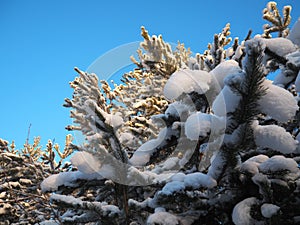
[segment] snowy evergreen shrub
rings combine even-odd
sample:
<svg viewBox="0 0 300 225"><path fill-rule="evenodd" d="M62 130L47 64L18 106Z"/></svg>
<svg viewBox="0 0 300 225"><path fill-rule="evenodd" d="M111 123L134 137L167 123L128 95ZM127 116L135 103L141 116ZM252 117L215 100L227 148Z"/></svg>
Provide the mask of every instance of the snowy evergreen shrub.
<svg viewBox="0 0 300 225"><path fill-rule="evenodd" d="M59 222L63 224L156 224L180 225L185 224L294 224L299 222L300 211L299 184L299 122L298 91L300 21L296 22L289 36L288 26L290 22L291 6L285 6L282 18L274 2L269 2L263 16L272 24L265 26L264 34L251 37L251 31L241 43L236 37L232 46L227 46L231 42L229 23L214 39L205 52L194 56L180 43L175 51L159 36L150 36L143 26L142 35L144 39L138 52L140 60L132 59L137 66L135 70L123 76L123 83L111 89L107 82L101 80L99 88L97 76L75 69L79 75L70 85L74 90L73 99L66 99L65 106L72 108L71 115L77 125L67 126L71 130L79 130L86 136L86 142L81 146L72 146L78 150L71 160L78 171L56 174L45 179L42 184L42 191L47 192L52 191L51 202L59 213ZM267 80L268 73L278 71L274 82ZM279 37L271 38L273 32L278 32Z"/></svg>
<svg viewBox="0 0 300 225"><path fill-rule="evenodd" d="M249 32L244 40L234 39L231 46L230 27L228 23L221 33L214 35L213 42L203 54L193 54L180 43L175 50L159 36L150 36L145 28L141 28L143 40L138 51L138 59L131 58L136 65L136 69L124 75L119 85L115 84L113 88L105 81L98 81L98 77L75 68L78 75L70 84L74 91L71 99L66 98L64 106L70 108L74 124L67 126L67 130L79 130L87 140L81 145L68 144L68 148L76 151L71 158L73 170L55 170L58 165L47 167L53 174L44 179L38 188L47 196L46 209L50 210L44 221L36 220L37 224L99 224L158 225L235 224L300 224L300 169L299 125L300 119L299 107L300 73L300 18L289 32L291 6L285 6L281 17L275 2L269 2L263 12L263 17L271 24L265 25L263 34L254 36ZM266 78L273 71L277 72L274 83ZM8 211L10 206L3 205L0 214ZM271 34L278 32L278 37L273 38ZM18 157L9 159L18 162ZM7 149L7 143L0 145Z"/></svg>
<svg viewBox="0 0 300 225"><path fill-rule="evenodd" d="M7 141L0 139L0 224L36 224L52 218L57 218L56 211L51 207L49 194L42 194L40 184L45 178L52 174L71 170L71 165L62 161L71 154L72 150L69 146L73 138L69 134L66 138L66 144L64 150L60 151L58 144L53 145L52 141L48 140L47 148L43 151L40 142L40 138L36 137L31 145L27 139L23 149L19 150L16 149L13 141L9 146ZM54 161L56 153L59 157L55 160L59 159L59 162Z"/></svg>

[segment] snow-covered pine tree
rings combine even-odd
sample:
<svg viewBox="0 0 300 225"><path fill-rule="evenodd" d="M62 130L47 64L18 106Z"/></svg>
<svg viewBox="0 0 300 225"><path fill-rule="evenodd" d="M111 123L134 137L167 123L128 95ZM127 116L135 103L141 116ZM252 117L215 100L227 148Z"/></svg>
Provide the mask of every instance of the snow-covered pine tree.
<svg viewBox="0 0 300 225"><path fill-rule="evenodd" d="M251 37L251 31L240 44L236 37L232 46L227 47L231 40L228 24L220 34L214 35L214 41L204 53L193 56L181 44L175 52L160 37L150 37L146 30L142 28L144 40L141 45L145 52L139 51L139 61L133 60L139 68L124 76L124 83L111 90L105 81L99 89L97 76L76 69L79 75L70 85L74 90L73 99L66 99L65 107L72 107L71 116L78 125L67 128L81 130L87 141L83 146L72 146L78 150L71 160L72 164L77 167L78 171L55 174L44 180L41 186L44 192L55 192L50 196L52 207L58 210L59 218L46 221L42 224L146 224L150 225L235 224L300 224L300 173L298 165L300 160L298 94L300 87L300 19L289 33L287 28L289 24L291 7L286 5L281 18L275 2L269 2L263 16L272 24L265 26L264 34ZM274 82L267 79L268 73L279 71ZM275 38L270 37L273 32L278 32L279 37ZM152 91L160 85L164 88ZM149 133L153 133L152 137L148 138ZM148 131L143 133L139 129ZM152 95L157 91L158 95Z"/></svg>
<svg viewBox="0 0 300 225"><path fill-rule="evenodd" d="M54 145L49 139L46 150L42 150L39 137L34 138L33 144L30 144L28 140L26 142L23 149L17 150L13 141L10 145L7 141L0 139L0 225L8 225L12 224L16 225L23 224L35 224L56 217L55 211L51 206L49 199L49 194L42 194L40 185L43 180L50 175L64 171L70 171L72 166L68 163L64 163L63 160L71 154L72 150L69 146L72 140L71 135L67 135L65 148L61 152L57 143ZM55 160L56 153L58 155ZM59 158L59 162L55 161Z"/></svg>

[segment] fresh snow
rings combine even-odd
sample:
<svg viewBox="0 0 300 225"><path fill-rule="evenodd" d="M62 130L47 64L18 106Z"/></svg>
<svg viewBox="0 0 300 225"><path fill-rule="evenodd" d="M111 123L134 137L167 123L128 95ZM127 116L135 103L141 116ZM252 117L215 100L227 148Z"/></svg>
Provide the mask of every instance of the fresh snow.
<svg viewBox="0 0 300 225"><path fill-rule="evenodd" d="M272 173L287 171L293 173L298 173L299 171L298 165L296 161L290 158L287 158L283 156L279 155L276 155L272 157L259 165L259 170L265 174Z"/></svg>
<svg viewBox="0 0 300 225"><path fill-rule="evenodd" d="M94 173L99 171L101 167L101 165L100 161L95 158L92 154L84 151L80 152L76 152L72 157L71 160L72 165L76 166L80 172L81 171L82 173L89 174Z"/></svg>
<svg viewBox="0 0 300 225"><path fill-rule="evenodd" d="M286 132L287 131L283 128L276 125L268 125L262 126L258 125L258 121L254 121L252 126L255 142L258 146L272 149L280 152L286 154L291 153L295 151L298 145L298 141L294 139L290 133Z"/></svg>
<svg viewBox="0 0 300 225"><path fill-rule="evenodd" d="M244 50L245 41L242 41L241 43L237 48L235 52L235 54L233 58L233 59L237 60L240 59L244 52L243 50Z"/></svg>
<svg viewBox="0 0 300 225"><path fill-rule="evenodd" d="M184 173L180 172L175 174L174 174L171 179L173 181L179 181L183 182L186 175Z"/></svg>
<svg viewBox="0 0 300 225"><path fill-rule="evenodd" d="M185 135L191 140L198 140L199 137L206 137L209 133L218 134L224 132L225 128L225 122L224 118L221 118L212 114L208 114L199 112L197 112L188 117L188 118L185 124Z"/></svg>
<svg viewBox="0 0 300 225"><path fill-rule="evenodd" d="M166 158L166 162L165 160L161 167L161 169L165 171L167 170L171 170L177 166L178 166L179 160L179 158L177 157L171 157L167 159Z"/></svg>
<svg viewBox="0 0 300 225"><path fill-rule="evenodd" d="M250 214L252 206L257 204L260 202L255 197L251 197L246 199L245 199L237 204L234 208L232 215L232 219L234 224L237 225L248 225L259 224L254 222L258 222L253 219Z"/></svg>
<svg viewBox="0 0 300 225"><path fill-rule="evenodd" d="M230 87L226 85L218 95L213 103L212 108L213 111L215 115L220 116L225 116L230 112L234 112L238 106L239 102L240 102L241 96L238 95L232 91Z"/></svg>
<svg viewBox="0 0 300 225"><path fill-rule="evenodd" d="M264 39L263 40L266 45L267 48L274 53L279 56L283 57L290 53L291 53L297 50L297 48L291 40L285 38L279 37L278 38Z"/></svg>
<svg viewBox="0 0 300 225"><path fill-rule="evenodd" d="M167 129L165 128L163 128L160 132L157 138L155 139L150 140L141 145L134 153L132 157L131 157L129 161L132 165L137 166L142 166L146 165L149 161L152 154L155 150L155 148L159 146L164 140L164 138L166 135Z"/></svg>
<svg viewBox="0 0 300 225"><path fill-rule="evenodd" d="M196 113L191 115L187 120L185 124L185 135L191 140L198 140L200 135L201 138L202 137L206 137L209 133L211 129L211 119L212 115L204 113L198 112Z"/></svg>
<svg viewBox="0 0 300 225"><path fill-rule="evenodd" d="M212 188L216 186L217 184L217 182L212 178L209 175L198 172L194 172L196 173L189 174L184 177L184 182L185 186L190 187L194 188L192 189L197 189L201 187L208 188Z"/></svg>
<svg viewBox="0 0 300 225"><path fill-rule="evenodd" d="M82 201L81 199L73 197L74 196L69 196L57 194L52 194L50 198L50 200L54 201L63 202L70 205L82 207L82 206L86 207L89 203L90 207L93 206L98 213L100 213L105 216L109 216L109 217L120 213L120 211L118 207L114 205L110 205L105 202L90 202Z"/></svg>
<svg viewBox="0 0 300 225"><path fill-rule="evenodd" d="M104 179L97 173L89 174L85 174L79 171L73 171L75 172L70 171L72 172L60 172L62 173L52 175L43 180L41 184L41 189L43 192L54 191L58 190L59 187L63 185L63 186L76 187L76 181L79 180L87 180Z"/></svg>
<svg viewBox="0 0 300 225"><path fill-rule="evenodd" d="M295 88L297 92L300 92L300 70L295 81ZM300 59L300 56L299 57Z"/></svg>
<svg viewBox="0 0 300 225"><path fill-rule="evenodd" d="M203 188L212 188L216 186L217 182L212 178L209 175L198 172L186 175L182 173L175 174L171 179L171 182L167 183L159 193L162 194L167 195L171 195L175 193L175 192L179 192L184 190L187 188L197 189L202 187Z"/></svg>
<svg viewBox="0 0 300 225"><path fill-rule="evenodd" d="M50 200L62 201L68 204L73 205L78 205L82 203L82 201L81 200L76 198L72 196L69 196L57 194L52 194L50 198Z"/></svg>
<svg viewBox="0 0 300 225"><path fill-rule="evenodd" d="M286 58L288 61L288 63L290 63L297 67L298 69L300 66L300 51L298 48L298 50L294 52L287 55Z"/></svg>
<svg viewBox="0 0 300 225"><path fill-rule="evenodd" d="M176 225L180 224L179 221L179 219L174 215L170 213L166 212L155 212L155 213L149 216L147 220L147 225Z"/></svg>
<svg viewBox="0 0 300 225"><path fill-rule="evenodd" d="M126 144L126 146L131 147L135 147L135 138L136 138L132 133L128 132L122 132L119 136L119 140L122 144Z"/></svg>
<svg viewBox="0 0 300 225"><path fill-rule="evenodd" d="M268 176L262 173L258 173L254 175L251 179L259 188L260 186L260 189L265 188L261 186L269 186L270 188L271 184L271 183L269 179L268 180ZM264 193L261 192L261 189L260 192L263 196Z"/></svg>
<svg viewBox="0 0 300 225"><path fill-rule="evenodd" d="M237 87L244 81L245 75L245 74L241 72L237 74L228 75L224 80L224 84L230 87Z"/></svg>
<svg viewBox="0 0 300 225"><path fill-rule="evenodd" d="M295 78L292 76L286 76L283 71L279 72L275 77L273 83L275 85L277 85L281 87L286 87L284 86L288 84Z"/></svg>
<svg viewBox="0 0 300 225"><path fill-rule="evenodd" d="M164 94L166 98L171 99L176 99L181 95L184 93L189 94L187 93L196 92L202 94L206 93L209 89L209 84L211 81L211 76L208 72L200 70L196 70L184 69L185 70L180 70L172 74L171 76L165 85L164 90Z"/></svg>
<svg viewBox="0 0 300 225"><path fill-rule="evenodd" d="M211 74L213 78L212 80L214 84L219 86L216 86L217 90L220 89L219 90L223 88L224 86L224 78L225 78L229 75L239 74L243 72L242 71L237 61L233 60L228 60L221 63L213 69L210 73Z"/></svg>
<svg viewBox="0 0 300 225"><path fill-rule="evenodd" d="M278 213L278 212L280 208L279 206L273 204L265 203L261 206L261 211L262 215L266 218L270 218Z"/></svg>
<svg viewBox="0 0 300 225"><path fill-rule="evenodd" d="M252 157L245 161L246 162L254 162L260 164L264 162L269 159L269 157L265 155L261 154L259 155L257 155Z"/></svg>
<svg viewBox="0 0 300 225"><path fill-rule="evenodd" d="M180 121L185 121L187 118L189 114L191 109L190 108L188 105L181 102L176 101L176 102L169 104L167 109L165 113L166 115L170 115L175 117L179 117L180 119Z"/></svg>
<svg viewBox="0 0 300 225"><path fill-rule="evenodd" d="M244 172L249 173L253 175L258 173L259 172L258 167L261 163L269 159L269 157L265 155L260 154L260 155L255 156L250 158L241 164L240 169L241 172L246 173Z"/></svg>
<svg viewBox="0 0 300 225"><path fill-rule="evenodd" d="M298 18L298 19L294 25L293 26L287 38L293 42L295 44L299 46L300 46L300 18Z"/></svg>
<svg viewBox="0 0 300 225"><path fill-rule="evenodd" d="M221 151L216 151L211 159L211 164L208 170L208 175L214 179L217 179L219 177L223 170L225 163L225 159Z"/></svg>
<svg viewBox="0 0 300 225"><path fill-rule="evenodd" d="M46 220L48 221L44 221L34 224L37 225L59 225L60 224L59 221L51 220Z"/></svg>
<svg viewBox="0 0 300 225"><path fill-rule="evenodd" d="M184 182L178 181L172 181L168 183L167 183L159 193L165 195L172 195L173 193L183 191L185 189L185 185Z"/></svg>
<svg viewBox="0 0 300 225"><path fill-rule="evenodd" d="M259 109L264 113L270 116L274 119L279 121L280 122L286 122L291 119L295 114L298 109L297 101L291 93L283 88L277 86L272 84L273 83L269 80L264 80L263 85L267 88L268 88L265 95L261 97L262 98L258 100L259 105Z"/></svg>
<svg viewBox="0 0 300 225"><path fill-rule="evenodd" d="M300 154L300 133L298 133L298 136L297 134L296 139L298 142L299 143L297 148L295 152L296 154Z"/></svg>
<svg viewBox="0 0 300 225"><path fill-rule="evenodd" d="M120 127L124 122L120 112L117 112L117 113L113 115L114 114L107 114L105 117L105 123L109 124L111 126L116 129Z"/></svg>

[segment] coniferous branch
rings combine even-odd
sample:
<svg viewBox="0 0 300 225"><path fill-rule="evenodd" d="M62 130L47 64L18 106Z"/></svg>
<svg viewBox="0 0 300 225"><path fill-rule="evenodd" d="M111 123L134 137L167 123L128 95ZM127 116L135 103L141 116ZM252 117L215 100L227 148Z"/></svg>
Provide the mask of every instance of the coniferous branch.
<svg viewBox="0 0 300 225"><path fill-rule="evenodd" d="M236 179L236 173L234 169L238 162L237 155L241 150L246 151L255 146L251 127L251 123L260 112L258 109L258 100L266 93L266 89L263 85L263 81L266 79L262 62L264 54L265 47L261 41L251 40L246 43L246 56L243 62L244 62L243 69L244 73L241 78L237 81L233 78L226 81L227 84L235 94L241 97L238 106L234 112L229 114L229 123L227 127L227 136L225 136L224 143L221 148L221 151L226 161L220 174L217 180L223 179L225 174L229 175L228 179L234 183L232 179ZM235 140L237 135L238 139Z"/></svg>
<svg viewBox="0 0 300 225"><path fill-rule="evenodd" d="M110 110L110 106L106 103L107 101L103 93L99 90L98 85L98 80L95 76L87 74L76 68L74 69L79 73L80 77L76 78L71 84L74 89L74 94L72 100L68 99L65 100L65 107L72 107L76 110L71 112L71 117L75 118L74 122L80 125L80 128L83 133L84 134L93 139L96 138L99 143L107 147L108 150L113 154L116 159L120 160L124 163L128 162L127 161L127 154L122 148L119 140L116 135L115 130L122 124L122 119L118 116L113 115L109 114ZM98 133L104 137L99 139L95 135ZM107 117L111 120L108 123ZM118 124L113 124L116 122Z"/></svg>
<svg viewBox="0 0 300 225"><path fill-rule="evenodd" d="M253 46L249 43L248 44L247 55L245 60L243 70L244 68L245 75L241 84L237 87L233 88L236 93L241 96L241 99L238 107L232 116L233 123L230 125L232 131L238 127L234 124L246 124L246 126L249 126L253 120L260 112L257 108L259 99L266 93L266 88L262 84L265 79L265 75L264 68L262 62L264 54L264 50L263 43L259 42L255 43L254 41Z"/></svg>
<svg viewBox="0 0 300 225"><path fill-rule="evenodd" d="M175 59L172 51L162 52L157 43L163 42L161 37L151 38L144 29L144 43L147 49L144 56L140 51L140 62L135 61L139 68L123 77L124 85L116 86L111 90L107 82L101 82L103 90L99 90L97 101L87 101L92 95L83 99L85 103L79 101L85 108L74 105L71 100L66 100L66 106L77 108L77 113L73 111L72 116L77 120L86 119L80 127L86 134L89 144L85 146L78 146L78 150L86 150L92 153L104 164L108 164L118 170L122 170L122 166L117 165L119 160L112 162L111 158L100 156L111 152L112 158L122 160L122 155L114 150L120 148L127 155L127 148L132 152L129 162L133 162L134 153L140 151L140 157L135 162L142 161L147 163L145 167L130 167L134 173L122 174L130 176L134 174L136 180L151 179L145 174L167 173L171 171L173 176L147 187L121 186L110 180L102 180L93 185L89 184L82 188L65 183L63 187L58 188L61 193L76 196L72 201L80 200L97 204L106 200L110 205L116 205L120 210L119 218L109 222L117 224L127 223L131 225L142 224L167 224L171 219L173 224L205 224L217 223L229 224L244 221L249 224L254 221L267 222L272 220L263 211L264 206L268 209L288 209L281 199L292 199L298 202L299 198L291 195L297 194L292 187L297 185L299 179L297 166L292 158L271 158L276 152L269 153L264 150L264 142L262 147L256 146L256 131L253 124L257 122L259 129L265 129L273 135L271 131L267 129L270 124L277 124L276 129L285 134L283 129L293 129L296 124L278 122L278 116L273 120L269 119L273 114L266 112L262 114L258 107L258 100L266 100L265 91L269 95L273 87L266 91L265 75L270 71L262 66L266 59L274 60L274 55L263 56L267 51L257 37L252 41L249 33L246 43L239 44L237 38L230 49L224 50L221 46L226 40L215 34L214 42L205 55L196 54L195 58L183 54L181 59L175 58L176 63L167 67L166 61ZM226 115L211 112L206 99L199 93L183 93L180 98L165 102L161 92L152 91L153 96L149 96L149 90L158 79L162 88L167 81L168 73L176 68L202 69L210 72L215 62L224 80L223 68L229 65L230 71L224 82L231 95L225 97L239 97L228 101L239 99L233 110L227 115L229 124L221 151L214 152L215 158L208 169L197 170L198 159L205 150L204 145L214 147L215 137L209 139L208 135L219 135L219 130L214 134L212 128L208 129L208 124L212 125L213 119L225 120ZM61 211L68 210L70 222L77 216L77 222L93 222L94 218L108 220L92 212L94 208L77 208L70 204L62 195L59 203ZM157 138L149 142L145 131L148 127L156 135L149 118L155 114L162 121L158 126L164 125L164 132L160 133ZM111 125L107 119L107 115L114 115L120 111L126 128ZM184 167L179 163L185 151L194 150L196 145L196 150L190 159ZM270 216L282 219L288 217L290 222L297 213L292 213L287 216L280 215L279 210ZM276 139L284 148L286 144L296 148L295 140L289 136L289 143L283 143ZM127 144L131 138L140 135L140 139L132 145ZM292 100L288 112L292 115L295 109ZM280 199L275 196L282 191L288 196ZM197 120L188 124L187 119L194 115ZM195 145L187 146L183 141L190 142L195 140ZM234 60L240 63L244 71L240 71ZM79 84L80 88L87 92L89 87ZM119 107L114 103L115 99L124 104ZM129 206L119 203L129 199ZM278 160L275 168L271 163L272 160ZM201 132L185 132L190 128ZM233 59L227 64L222 62L227 59ZM211 65L205 65L204 60L210 61ZM213 83L207 82L209 88L213 87ZM166 163L161 161L171 155ZM123 134L128 137L122 143ZM109 140L112 134L117 140ZM186 103L185 96L192 100ZM80 129L70 125L69 129ZM178 145L185 148L178 151ZM214 174L218 174L223 169L219 178ZM86 110L90 116L84 117ZM248 218L238 218L241 214ZM246 207L249 212L241 211ZM135 94L138 100L133 102ZM106 141L99 141L103 136ZM212 157L209 152L208 161ZM195 138L189 135L195 133ZM270 138L263 137L269 142ZM219 91L212 93L218 95ZM288 114L287 119L292 118ZM126 113L127 108L131 111ZM81 184L89 181L84 180Z"/></svg>
<svg viewBox="0 0 300 225"><path fill-rule="evenodd" d="M208 50L203 53L202 57L207 68L203 68L201 67L199 68L204 70L207 69L209 71L213 69L221 63L225 59L226 55L224 48L226 46L231 42L232 38L228 36L232 33L230 33L230 25L228 22L225 27L223 29L221 33L217 34L214 35L213 44L209 43L208 46Z"/></svg>
<svg viewBox="0 0 300 225"><path fill-rule="evenodd" d="M83 201L81 199L70 196L67 197L64 195L55 194L51 196L51 200L56 204L59 206L65 207L69 207L82 210L83 212L85 212L80 215L68 215L64 216L63 220L63 224L83 223L99 221L103 222L114 221L116 217L120 216L120 209L117 207L113 205L109 205L106 203Z"/></svg>
<svg viewBox="0 0 300 225"><path fill-rule="evenodd" d="M1 192L0 197L1 208L2 206L0 221L4 224L20 223L27 224L32 224L39 223L52 217L54 218L54 210L49 202L49 195L41 193L40 185L43 180L44 179L54 172L45 158L44 160L43 155L47 155L46 151L42 149L39 142L40 138L35 138L33 145L26 141L25 145L27 149L17 150L13 142L9 145L7 141L0 139L1 152L0 155L0 188ZM55 172L57 173L61 171L66 171L69 169L62 166L55 168Z"/></svg>
<svg viewBox="0 0 300 225"><path fill-rule="evenodd" d="M263 37L269 38L271 37L270 33L277 32L279 37L285 37L287 36L289 32L288 28L287 28L290 23L291 19L290 15L292 7L290 6L284 6L283 11L283 19L281 16L277 7L277 3L272 1L267 4L267 6L263 12L263 19L267 20L268 21L273 25L267 24L264 27L264 32Z"/></svg>

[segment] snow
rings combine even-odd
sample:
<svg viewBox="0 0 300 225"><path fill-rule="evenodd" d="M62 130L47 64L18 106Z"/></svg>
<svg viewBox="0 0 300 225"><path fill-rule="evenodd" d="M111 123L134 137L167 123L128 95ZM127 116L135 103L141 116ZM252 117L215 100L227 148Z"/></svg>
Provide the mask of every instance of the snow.
<svg viewBox="0 0 300 225"><path fill-rule="evenodd" d="M221 173L222 173L223 169L224 166L226 162L224 157L221 151L216 151L211 159L211 164L208 170L208 175L214 179L217 180Z"/></svg>
<svg viewBox="0 0 300 225"><path fill-rule="evenodd" d="M178 166L179 158L177 157L171 157L169 158L165 161L164 162L161 168L161 169L165 171L166 170L171 170L177 166Z"/></svg>
<svg viewBox="0 0 300 225"><path fill-rule="evenodd" d="M294 139L290 133L286 132L286 130L282 127L280 127L276 125L268 125L262 126L258 125L258 121L254 121L252 126L255 142L258 146L266 148L270 148L285 154L291 153L295 151L298 145L298 141L294 140Z"/></svg>
<svg viewBox="0 0 300 225"><path fill-rule="evenodd" d="M175 174L174 174L171 179L173 181L179 181L183 182L186 175L184 173L180 172Z"/></svg>
<svg viewBox="0 0 300 225"><path fill-rule="evenodd" d="M233 60L228 60L221 63L211 71L210 72L213 78L212 80L213 80L214 85L218 85L218 89L222 89L224 86L224 78L225 78L229 75L239 74L243 72L242 71L237 61Z"/></svg>
<svg viewBox="0 0 300 225"><path fill-rule="evenodd" d="M97 173L89 174L85 174L79 171L75 171L73 172L60 172L62 173L52 175L43 180L41 184L41 188L42 192L54 191L58 190L58 187L63 185L66 186L73 187L77 186L76 181L79 180L87 180L104 179Z"/></svg>
<svg viewBox="0 0 300 225"><path fill-rule="evenodd" d="M265 203L261 206L261 211L262 215L266 218L270 218L278 213L278 212L280 208L279 206L273 204Z"/></svg>
<svg viewBox="0 0 300 225"><path fill-rule="evenodd" d="M69 205L72 205L76 207L81 207L88 208L87 206L88 204L90 208L94 207L96 212L97 211L103 215L106 216L113 216L120 213L120 211L118 207L114 205L110 205L105 202L89 202L83 201L78 198L72 197L74 196L69 196L57 194L52 194L50 198L50 200L58 202L63 202Z"/></svg>
<svg viewBox="0 0 300 225"><path fill-rule="evenodd" d="M298 18L298 19L294 25L293 26L287 38L293 42L295 44L299 46L300 46L300 18Z"/></svg>
<svg viewBox="0 0 300 225"><path fill-rule="evenodd" d="M80 205L82 201L72 196L69 196L57 194L52 194L50 198L50 200L61 201L62 201L68 204L73 205Z"/></svg>
<svg viewBox="0 0 300 225"><path fill-rule="evenodd" d="M253 52L254 52L258 51L255 49L260 49L264 51L266 47L266 45L265 38L261 38L261 35L255 35L255 37L246 41L245 44L245 49L246 55L243 60L244 70L246 66L247 68L247 62L249 59L253 54Z"/></svg>
<svg viewBox="0 0 300 225"><path fill-rule="evenodd" d="M176 102L169 104L167 109L165 113L167 115L175 116L180 118L180 121L185 121L187 118L189 114L190 109L186 104L176 101Z"/></svg>
<svg viewBox="0 0 300 225"><path fill-rule="evenodd" d="M225 50L226 56L227 57L232 57L232 56L234 53L234 51L232 47L229 48Z"/></svg>
<svg viewBox="0 0 300 225"><path fill-rule="evenodd" d="M155 139L150 140L146 142L137 149L132 156L129 161L130 163L131 164L135 166L142 166L146 165L149 161L152 154L155 150L155 148L161 144L164 139L164 138L166 135L167 129L165 128L163 128L160 132L157 138Z"/></svg>
<svg viewBox="0 0 300 225"><path fill-rule="evenodd" d="M216 186L217 184L217 182L212 178L209 175L198 172L190 174L189 174L185 176L184 181L185 186L190 187L194 188L192 189L197 189L201 187L208 188L212 188Z"/></svg>
<svg viewBox="0 0 300 225"><path fill-rule="evenodd" d="M160 142L156 140L158 139L154 139L148 141L142 145L135 151L133 155L130 159L129 161L132 165L137 166L142 166L146 165L149 161L152 154L155 150L156 147L159 146Z"/></svg>
<svg viewBox="0 0 300 225"><path fill-rule="evenodd" d="M200 145L199 150L200 154L202 155L201 160L198 166L198 170L201 171L207 170L206 169L210 166L215 153L218 151L223 143L223 139L224 135L220 135L222 136L219 136L211 142L205 143ZM210 140L212 137L212 135L210 135Z"/></svg>
<svg viewBox="0 0 300 225"><path fill-rule="evenodd" d="M188 60L187 64L189 69L194 70L200 70L200 66L195 58L191 57L188 59Z"/></svg>
<svg viewBox="0 0 300 225"><path fill-rule="evenodd" d="M206 93L209 89L209 84L211 81L211 76L208 72L200 70L196 70L184 69L185 70L180 70L172 74L171 76L165 85L164 90L164 94L166 98L171 99L175 99L177 98L184 93L188 94L189 93L194 92L194 91L200 94L202 94Z"/></svg>
<svg viewBox="0 0 300 225"><path fill-rule="evenodd" d="M176 225L180 224L179 220L176 216L171 214L167 212L156 212L148 217L147 221L147 225Z"/></svg>
<svg viewBox="0 0 300 225"><path fill-rule="evenodd" d="M272 82L266 79L263 83L264 86L268 88L266 92L266 95L262 96L258 101L259 107L258 107L261 111L262 112L270 116L274 119L279 121L280 122L286 122L293 117L298 109L297 101L291 93L283 88L277 86L272 84Z"/></svg>
<svg viewBox="0 0 300 225"><path fill-rule="evenodd" d="M185 185L184 182L178 181L172 181L168 183L167 183L159 193L159 194L168 195L172 195L173 193L183 191L185 189Z"/></svg>
<svg viewBox="0 0 300 225"><path fill-rule="evenodd" d="M213 103L212 108L213 111L215 115L220 116L225 116L230 112L234 112L238 106L239 102L240 102L241 96L239 96L235 93L233 92L229 86L225 86L222 90L218 95Z"/></svg>
<svg viewBox="0 0 300 225"><path fill-rule="evenodd" d="M37 225L59 225L60 224L59 221L51 220L46 220L48 221L44 221L37 223L35 224Z"/></svg>
<svg viewBox="0 0 300 225"><path fill-rule="evenodd" d="M116 129L120 127L124 122L122 116L121 118L121 113L115 113L117 114L112 115L114 114L107 114L105 117L105 123L109 124L111 126Z"/></svg>
<svg viewBox="0 0 300 225"><path fill-rule="evenodd" d="M259 165L259 170L264 173L266 174L271 173L281 172L284 171L288 171L292 173L298 173L299 171L298 165L296 161L290 158L285 158L284 156L278 155L276 155L272 157Z"/></svg>
<svg viewBox="0 0 300 225"><path fill-rule="evenodd" d="M254 205L258 204L260 202L255 197L252 197L245 199L237 204L234 208L232 215L232 219L234 224L237 225L248 225L257 224L250 214L251 208Z"/></svg>
<svg viewBox="0 0 300 225"><path fill-rule="evenodd" d="M240 74L232 74L227 76L224 80L224 84L230 87L237 87L243 82L245 75L243 72L238 73Z"/></svg>
<svg viewBox="0 0 300 225"><path fill-rule="evenodd" d="M260 164L264 162L269 159L269 157L265 155L261 154L259 155L257 155L252 157L245 161L245 162L249 161L247 162L254 162Z"/></svg>
<svg viewBox="0 0 300 225"><path fill-rule="evenodd" d="M264 189L261 189L266 187L266 186L270 187L271 185L271 183L267 176L268 175L266 175L262 173L258 173L256 174L251 178L254 183L260 187L260 192L263 196L265 194L261 191Z"/></svg>
<svg viewBox="0 0 300 225"><path fill-rule="evenodd" d="M128 168L127 178L123 178L126 182L127 185L136 186L143 186L151 184L159 184L164 183L170 181L175 172L170 172L160 171L162 170L154 171L158 168L153 169L152 171L146 170L142 171L135 167L132 166Z"/></svg>
<svg viewBox="0 0 300 225"><path fill-rule="evenodd" d="M172 195L173 193L182 191L188 188L196 189L201 188L212 188L216 186L217 182L212 178L206 174L200 173L201 172L197 172L186 175L182 173L179 173L171 177L171 182L167 183L159 193L159 194L168 195Z"/></svg>
<svg viewBox="0 0 300 225"><path fill-rule="evenodd" d="M294 44L291 40L285 38L279 37L278 38L264 39L263 40L266 45L267 48L274 53L279 56L283 57L290 53L291 53L297 50L296 46Z"/></svg>
<svg viewBox="0 0 300 225"><path fill-rule="evenodd" d="M177 156L173 157L169 156L171 157L168 158L164 161L154 166L156 167L150 171L156 174L165 174L167 170L168 171L175 171L179 169L180 168L179 163L180 159Z"/></svg>
<svg viewBox="0 0 300 225"><path fill-rule="evenodd" d="M101 163L90 153L86 152L82 151L84 152L77 152L72 156L71 161L72 165L76 166L80 172L81 171L82 173L89 174L94 173L99 171L101 167Z"/></svg>
<svg viewBox="0 0 300 225"><path fill-rule="evenodd" d="M298 144L298 146L295 152L296 154L300 154L300 144ZM300 143L300 134L299 132L295 139Z"/></svg>
<svg viewBox="0 0 300 225"><path fill-rule="evenodd" d="M224 118L219 117L211 114L201 113L202 112L197 112L188 117L188 118L185 124L185 135L191 140L198 140L199 136L201 137L205 137L210 133L217 134L224 131L225 129L226 122L225 122Z"/></svg>
<svg viewBox="0 0 300 225"><path fill-rule="evenodd" d="M119 136L119 141L123 144L124 144L129 147L134 147L134 139L136 138L132 133L126 132L122 132Z"/></svg>
<svg viewBox="0 0 300 225"><path fill-rule="evenodd" d="M211 117L213 116L205 113L198 112L189 116L185 124L185 135L191 140L198 140L200 135L201 138L202 137L206 137L209 133L211 129Z"/></svg>
<svg viewBox="0 0 300 225"><path fill-rule="evenodd" d="M148 197L146 199L141 202L137 201L133 199L129 199L128 201L128 205L131 206L142 208L144 208L148 207L153 209L157 207L156 199L155 199Z"/></svg>
<svg viewBox="0 0 300 225"><path fill-rule="evenodd" d="M294 78L293 76L286 76L282 71L276 75L273 82L274 85L279 85L277 86L283 87L291 82Z"/></svg>
<svg viewBox="0 0 300 225"><path fill-rule="evenodd" d="M233 58L234 59L241 59L239 58L243 55L243 51L244 45L243 47L244 43L244 40L243 42L242 40L241 45L238 46L235 52L235 54Z"/></svg>
<svg viewBox="0 0 300 225"><path fill-rule="evenodd" d="M299 50L297 51L296 51L287 55L286 58L288 61L288 63L292 63L295 67L299 68L300 66L300 50Z"/></svg>
<svg viewBox="0 0 300 225"><path fill-rule="evenodd" d="M295 87L297 92L300 92L300 70L295 81Z"/></svg>
<svg viewBox="0 0 300 225"><path fill-rule="evenodd" d="M240 167L240 171L243 172L249 173L253 175L259 173L258 166L263 162L269 159L269 157L261 154L250 158L244 162L242 164Z"/></svg>

